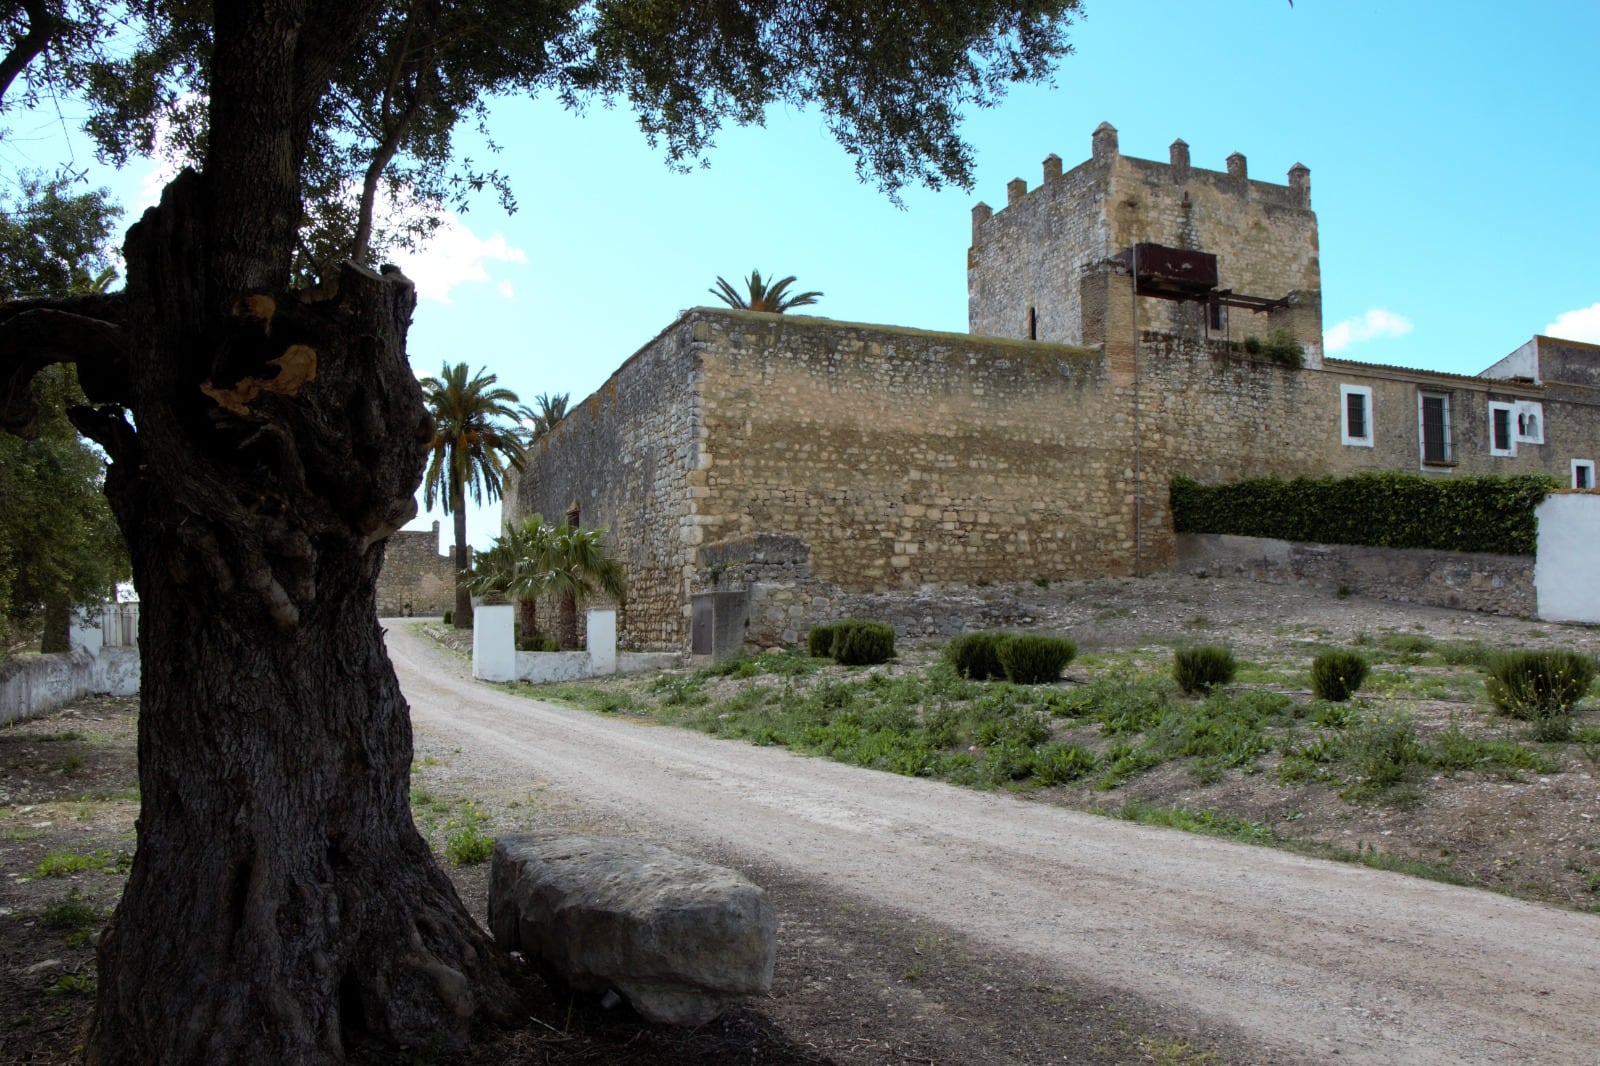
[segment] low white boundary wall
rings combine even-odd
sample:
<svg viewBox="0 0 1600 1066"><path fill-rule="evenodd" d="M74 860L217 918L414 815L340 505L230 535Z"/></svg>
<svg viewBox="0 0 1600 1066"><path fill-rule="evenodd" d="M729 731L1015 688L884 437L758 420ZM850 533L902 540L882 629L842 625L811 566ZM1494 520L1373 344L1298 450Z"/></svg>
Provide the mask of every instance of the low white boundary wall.
<svg viewBox="0 0 1600 1066"><path fill-rule="evenodd" d="M480 680L503 682L519 680L535 683L582 680L595 677L643 672L680 666L683 658L678 653L619 653L616 646L616 612L612 609L593 609L587 612L587 650L578 652L528 652L515 650L514 627L514 609L510 606L477 606L474 612L473 675Z"/></svg>
<svg viewBox="0 0 1600 1066"><path fill-rule="evenodd" d="M61 654L30 654L18 656L5 665L0 680L0 724L44 714L88 694L124 696L137 695L140 683L140 654L137 644L137 604L110 605L75 617L71 627L72 652Z"/></svg>
<svg viewBox="0 0 1600 1066"><path fill-rule="evenodd" d="M1538 544L1534 575L1539 618L1543 620L1600 624L1600 493L1593 491L1563 491L1548 496L1536 511L1538 523Z"/></svg>

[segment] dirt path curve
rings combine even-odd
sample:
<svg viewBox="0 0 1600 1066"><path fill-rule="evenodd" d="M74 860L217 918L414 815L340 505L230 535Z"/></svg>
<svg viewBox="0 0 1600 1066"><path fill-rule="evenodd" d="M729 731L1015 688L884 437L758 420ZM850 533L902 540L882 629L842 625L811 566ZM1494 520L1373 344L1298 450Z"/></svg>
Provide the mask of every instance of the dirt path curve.
<svg viewBox="0 0 1600 1066"><path fill-rule="evenodd" d="M395 624L387 642L419 732L443 736L461 748L459 769L488 783L539 779L584 804L601 806L639 834L662 843L689 839L790 869L817 883L945 924L980 942L1038 958L1068 974L1120 988L1242 1028L1278 1061L1442 1064L1498 1063L1600 1064L1600 918L1391 874L1123 822L664 728L646 726L515 697L470 681L460 660Z"/></svg>

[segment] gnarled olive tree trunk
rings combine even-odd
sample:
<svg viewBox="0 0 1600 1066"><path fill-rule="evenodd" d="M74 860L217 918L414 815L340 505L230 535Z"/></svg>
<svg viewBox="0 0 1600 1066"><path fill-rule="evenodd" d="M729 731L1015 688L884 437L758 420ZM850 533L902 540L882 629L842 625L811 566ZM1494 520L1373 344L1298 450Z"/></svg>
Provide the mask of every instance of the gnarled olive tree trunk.
<svg viewBox="0 0 1600 1066"><path fill-rule="evenodd" d="M412 745L408 711L383 647L373 599L386 536L412 516L430 424L403 348L415 296L405 278L346 267L336 294L306 301L293 294L250 291L220 309L207 291L207 182L192 173L181 176L129 234L122 324L129 423L108 408L76 417L112 454L106 490L130 548L139 595L143 673L138 751L141 809L132 875L100 950L100 985L86 1057L94 1063L332 1062L356 1036L417 1048L461 1043L471 1022L506 1006L510 990L491 944L466 912L413 825L408 803Z"/></svg>
<svg viewBox="0 0 1600 1066"><path fill-rule="evenodd" d="M404 350L415 293L404 277L349 267L313 295L283 292L301 215L301 172L313 121L335 63L354 46L377 1L219 0L213 6L207 149L203 176L185 171L127 235L125 292L0 304L0 428L25 435L38 427L30 380L48 364L72 361L91 407L73 409L73 422L109 454L106 492L128 546L141 603L142 686L138 749L141 804L135 860L123 897L100 947L98 997L85 1053L91 1063L335 1063L354 1038L419 1048L461 1045L475 1020L505 1016L512 992L504 961L465 910L414 827L408 806L411 726L376 620L374 590L386 538L413 515L431 423Z"/></svg>

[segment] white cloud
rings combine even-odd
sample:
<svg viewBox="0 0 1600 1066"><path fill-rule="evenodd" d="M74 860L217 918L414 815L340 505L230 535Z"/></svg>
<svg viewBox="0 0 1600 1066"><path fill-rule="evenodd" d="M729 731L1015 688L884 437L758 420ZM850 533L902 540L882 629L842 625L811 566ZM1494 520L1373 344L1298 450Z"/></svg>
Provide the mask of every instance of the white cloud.
<svg viewBox="0 0 1600 1066"><path fill-rule="evenodd" d="M1600 301L1587 307L1563 312L1551 323L1545 326L1543 335L1570 340L1600 344Z"/></svg>
<svg viewBox="0 0 1600 1066"><path fill-rule="evenodd" d="M496 290L505 300L515 302L515 295L513 283L509 280L503 280L496 285ZM525 256L523 261L527 261Z"/></svg>
<svg viewBox="0 0 1600 1066"><path fill-rule="evenodd" d="M1414 329L1411 321L1403 316L1383 309L1373 309L1360 316L1340 323L1325 332L1324 347L1327 352L1338 352L1352 345L1381 337L1398 337L1409 333Z"/></svg>
<svg viewBox="0 0 1600 1066"><path fill-rule="evenodd" d="M447 212L441 225L424 246L417 250L395 255L396 263L416 285L419 298L449 305L452 291L460 285L492 280L486 265L491 262L528 263L528 255L521 249L513 246L498 232L487 238L479 238L456 214ZM503 296L511 298L510 283L502 281L497 287Z"/></svg>

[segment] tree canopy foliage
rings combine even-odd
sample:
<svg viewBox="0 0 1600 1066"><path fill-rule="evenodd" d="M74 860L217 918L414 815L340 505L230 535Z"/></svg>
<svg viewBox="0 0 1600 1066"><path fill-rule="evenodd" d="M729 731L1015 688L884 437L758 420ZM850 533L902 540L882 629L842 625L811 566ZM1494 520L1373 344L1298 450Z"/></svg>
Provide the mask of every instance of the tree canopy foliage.
<svg viewBox="0 0 1600 1066"><path fill-rule="evenodd" d="M46 177L37 172L17 174L17 190L9 196L0 196L0 299L46 295L94 292L112 266L108 253L111 236L120 211L104 189L73 193L71 180L65 176Z"/></svg>
<svg viewBox="0 0 1600 1066"><path fill-rule="evenodd" d="M464 120L488 136L489 102L500 94L547 95L574 109L624 104L636 112L642 133L675 168L704 164L724 123L760 124L771 106L817 107L834 136L855 159L858 175L895 196L906 184L970 186L973 157L957 132L964 110L994 106L1012 83L1043 80L1070 49L1065 35L1078 0L997 0L960 4L891 0L868 3L778 3L773 0L533 0L368 0L351 5L350 37L314 106L303 158L304 204L295 268L301 277L324 276L339 257L367 263L432 232L444 208L465 208L471 193L492 188L508 208L516 206L508 174L454 154L454 134ZM115 6L96 0L71 4L70 32L52 52L45 76L85 84L92 111L86 127L110 160L162 153L176 163L203 163L210 137L208 100L214 36L209 4L186 0ZM133 27L116 53L105 47L108 26L118 18Z"/></svg>
<svg viewBox="0 0 1600 1066"><path fill-rule="evenodd" d="M64 650L66 607L107 599L130 572L125 548L101 489L106 468L100 453L80 439L67 416L68 408L85 402L71 367L49 367L34 380L39 412L35 439L27 441L0 432L0 630L23 624L49 607L52 625L45 639L45 650ZM22 174L14 197L0 202L0 298L88 292L102 286L110 267L105 249L119 211L103 189L73 194L67 178Z"/></svg>

